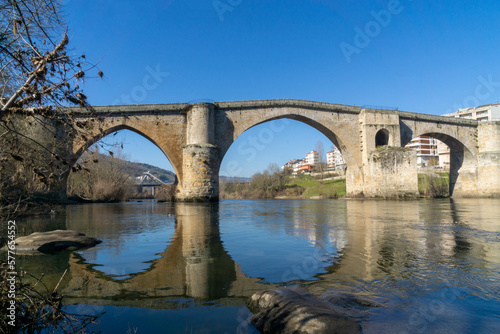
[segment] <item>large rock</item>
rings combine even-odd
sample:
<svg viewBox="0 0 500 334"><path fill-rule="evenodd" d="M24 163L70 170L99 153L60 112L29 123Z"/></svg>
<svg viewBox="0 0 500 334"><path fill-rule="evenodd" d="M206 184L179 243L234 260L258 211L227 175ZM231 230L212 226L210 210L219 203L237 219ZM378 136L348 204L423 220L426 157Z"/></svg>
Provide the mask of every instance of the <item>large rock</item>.
<svg viewBox="0 0 500 334"><path fill-rule="evenodd" d="M36 232L24 237L20 237L15 240L16 246L16 252L37 252L49 253L64 250L76 250L78 249L92 247L102 242L102 241L92 237L88 237L84 234L73 230L54 230L56 231L44 232Z"/></svg>
<svg viewBox="0 0 500 334"><path fill-rule="evenodd" d="M251 324L257 328L261 333L293 334L352 333L361 333L361 327L355 321L340 315L332 308L330 304L315 297L306 290L298 287L290 287L272 290L268 290L256 293L250 297L247 303L250 310L254 315L251 319Z"/></svg>

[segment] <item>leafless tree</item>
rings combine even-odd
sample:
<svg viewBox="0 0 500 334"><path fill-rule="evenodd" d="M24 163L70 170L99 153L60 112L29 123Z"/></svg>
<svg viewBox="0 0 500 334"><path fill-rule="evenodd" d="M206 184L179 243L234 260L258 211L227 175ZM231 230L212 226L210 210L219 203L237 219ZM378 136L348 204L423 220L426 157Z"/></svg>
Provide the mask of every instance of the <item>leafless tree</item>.
<svg viewBox="0 0 500 334"><path fill-rule="evenodd" d="M90 125L74 121L66 106L79 106L88 108L90 118L92 113L80 85L93 71L95 77L103 77L102 72L86 61L85 55L72 56L68 48L69 40L61 9L61 0L0 0L0 178L0 201L4 201L6 194L17 195L5 189L16 184L22 193L26 191L25 186L40 182L48 187L53 183L71 167L66 159L61 153L65 151L64 146L69 144L59 141L62 136L85 139L85 132L90 129Z"/></svg>
<svg viewBox="0 0 500 334"><path fill-rule="evenodd" d="M85 77L87 71L94 67L87 63L85 55L75 56L70 56L67 49L69 41L67 34L67 28L62 19L60 0L3 0L0 4L0 104L0 119L4 120L9 115L17 113L23 113L46 115L52 116L51 111L58 106L75 105L86 106L86 98L79 85ZM103 75L98 71L98 75Z"/></svg>
<svg viewBox="0 0 500 334"><path fill-rule="evenodd" d="M318 162L316 166L315 165L315 169L320 175L320 182L322 185L323 181L324 172L326 168L325 164L324 153L323 143L321 141L317 141L315 149L318 154Z"/></svg>

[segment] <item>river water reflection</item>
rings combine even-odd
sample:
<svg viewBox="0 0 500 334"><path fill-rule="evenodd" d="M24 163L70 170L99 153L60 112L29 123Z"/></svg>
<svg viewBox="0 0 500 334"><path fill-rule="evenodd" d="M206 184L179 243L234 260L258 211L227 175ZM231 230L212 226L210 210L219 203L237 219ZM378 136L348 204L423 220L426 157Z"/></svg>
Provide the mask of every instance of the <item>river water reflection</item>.
<svg viewBox="0 0 500 334"><path fill-rule="evenodd" d="M79 252L21 258L23 268L37 273L44 272L56 282L65 269L70 269L61 285L69 311L85 313L106 312L97 328L106 333L124 333L137 328L139 333L256 333L247 320L250 314L245 305L246 298L256 291L286 285L300 285L319 296L335 291L358 294L378 302L378 307L349 306L344 311L360 323L365 333L491 333L500 331L500 199L473 199L455 200L438 200L404 201L320 200L222 201L218 204L150 203L99 204L67 206L64 213L49 218L52 227L74 229L104 241L96 247Z"/></svg>

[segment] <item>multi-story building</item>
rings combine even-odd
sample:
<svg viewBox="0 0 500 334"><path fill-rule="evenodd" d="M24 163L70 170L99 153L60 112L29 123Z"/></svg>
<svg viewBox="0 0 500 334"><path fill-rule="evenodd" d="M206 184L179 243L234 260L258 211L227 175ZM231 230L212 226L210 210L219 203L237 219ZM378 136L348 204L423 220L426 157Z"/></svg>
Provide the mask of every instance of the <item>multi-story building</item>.
<svg viewBox="0 0 500 334"><path fill-rule="evenodd" d="M294 169L294 173L299 173L310 172L313 168L314 166L310 164L305 163L298 166L295 168Z"/></svg>
<svg viewBox="0 0 500 334"><path fill-rule="evenodd" d="M417 166L420 167L435 166L439 164L438 144L438 140L428 136L420 136L412 139L410 143L406 145L407 148L411 148L417 151Z"/></svg>
<svg viewBox="0 0 500 334"><path fill-rule="evenodd" d="M307 163L306 162L305 159L297 159L293 165L292 164L293 169L293 173L297 173L301 170L300 167Z"/></svg>
<svg viewBox="0 0 500 334"><path fill-rule="evenodd" d="M335 150L333 150L328 152L327 151L326 157L327 155L327 168L332 168L332 170L335 166Z"/></svg>
<svg viewBox="0 0 500 334"><path fill-rule="evenodd" d="M313 166L319 163L319 156L318 152L314 151L309 151L311 152L307 153L305 157L306 163L307 164L313 165Z"/></svg>
<svg viewBox="0 0 500 334"><path fill-rule="evenodd" d="M472 119L477 120L481 122L486 121L500 121L500 103L492 104L484 105L473 108L466 108L460 109L453 113L443 115L446 116L460 118ZM450 166L450 150L448 146L442 142L438 142L439 166L445 168Z"/></svg>
<svg viewBox="0 0 500 334"><path fill-rule="evenodd" d="M332 151L327 152L327 164L328 168L339 170L346 168L346 164L340 151L337 147L333 147Z"/></svg>
<svg viewBox="0 0 500 334"><path fill-rule="evenodd" d="M500 121L500 103L495 104L491 104L480 106L473 108L468 108L460 109L454 113L443 115L448 116L460 118L465 118L472 119L480 121Z"/></svg>
<svg viewBox="0 0 500 334"><path fill-rule="evenodd" d="M304 159L294 159L290 160L281 167L281 170L290 169L292 169L293 170L296 164L302 161Z"/></svg>
<svg viewBox="0 0 500 334"><path fill-rule="evenodd" d="M334 160L335 169L337 170L341 170L346 168L346 163L340 151L337 147L334 147L334 153L335 151Z"/></svg>
<svg viewBox="0 0 500 334"><path fill-rule="evenodd" d="M450 166L450 150L448 146L439 140L438 143L437 148L439 160L439 167L445 168L449 168Z"/></svg>
<svg viewBox="0 0 500 334"><path fill-rule="evenodd" d="M315 151L311 151L307 153L304 159L293 159L289 161L280 168L283 170L286 168L292 169L295 174L307 171L311 171L313 167L319 163L320 161L319 153ZM339 170L345 168L345 162L338 148L334 147L333 150L327 153L327 167L333 169Z"/></svg>

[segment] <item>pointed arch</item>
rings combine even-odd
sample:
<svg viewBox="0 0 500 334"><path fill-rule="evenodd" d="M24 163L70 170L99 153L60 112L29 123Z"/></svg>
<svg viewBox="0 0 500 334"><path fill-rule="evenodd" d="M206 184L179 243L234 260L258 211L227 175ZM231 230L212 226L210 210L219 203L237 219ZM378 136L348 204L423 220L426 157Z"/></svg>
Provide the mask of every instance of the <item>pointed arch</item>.
<svg viewBox="0 0 500 334"><path fill-rule="evenodd" d="M123 130L128 130L140 135L149 141L159 149L165 156L169 161L174 169L177 176L178 172L178 167L173 160L169 157L169 153L164 150L156 141L144 132L138 129L133 127L126 124L120 124L109 127L88 140L75 150L75 147L71 163L71 165L74 165L84 152L89 148L100 140L115 132Z"/></svg>

